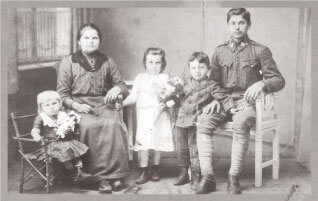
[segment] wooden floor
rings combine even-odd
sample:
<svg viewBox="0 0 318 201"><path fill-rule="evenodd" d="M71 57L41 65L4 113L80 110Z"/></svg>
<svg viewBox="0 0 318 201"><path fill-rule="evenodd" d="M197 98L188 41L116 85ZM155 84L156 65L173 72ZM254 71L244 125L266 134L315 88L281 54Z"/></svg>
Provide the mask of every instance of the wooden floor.
<svg viewBox="0 0 318 201"><path fill-rule="evenodd" d="M247 160L244 171L240 180L242 188L244 194L255 194L260 193L277 194L286 194L286 196L290 193L292 189L296 187L301 194L311 194L310 172L299 164L292 158L283 158L281 161L280 179L276 180L271 179L271 168L265 168L263 175L263 186L260 188L254 188L254 160ZM125 180L126 188L118 192L113 192L113 194L136 193L134 194L195 194L190 188L189 184L181 186L174 186L173 183L178 174L178 169L174 164L175 158L167 158L162 161L161 170L161 180L157 182L150 181L142 185L137 186L139 190L135 192L130 188L137 187L134 183L135 178L138 176L138 169L133 165L131 169L131 175ZM218 159L215 164L215 172L217 183L217 190L212 194L226 194L226 188L227 174L230 164L229 159ZM80 186L63 183L51 189L51 194L99 194L95 186ZM8 189L10 193L18 193L19 171L20 166L19 162L17 162L9 168L9 174ZM45 194L40 178L37 177L29 181L24 185L24 194Z"/></svg>

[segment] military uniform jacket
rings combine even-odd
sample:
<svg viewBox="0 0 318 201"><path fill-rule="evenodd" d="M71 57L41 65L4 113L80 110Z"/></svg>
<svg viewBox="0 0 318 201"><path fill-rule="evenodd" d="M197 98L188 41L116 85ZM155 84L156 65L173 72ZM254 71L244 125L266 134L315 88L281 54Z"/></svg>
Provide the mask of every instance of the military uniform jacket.
<svg viewBox="0 0 318 201"><path fill-rule="evenodd" d="M224 109L227 111L234 106L233 101L244 97L244 93L248 87L261 80L265 83L265 87L264 91L268 93L281 90L285 86L285 81L277 67L275 62L273 59L271 51L267 47L248 38L248 35L239 45L230 40L225 42L217 47L211 59L211 79L217 82L226 92L227 97L223 102Z"/></svg>
<svg viewBox="0 0 318 201"><path fill-rule="evenodd" d="M187 127L194 126L194 123L196 120L197 115L201 113L204 106L212 102L214 99L222 101L224 98L224 94L218 84L212 80L205 79L200 81L196 80L191 77L185 80L184 95L179 108L177 116L176 126L181 127Z"/></svg>

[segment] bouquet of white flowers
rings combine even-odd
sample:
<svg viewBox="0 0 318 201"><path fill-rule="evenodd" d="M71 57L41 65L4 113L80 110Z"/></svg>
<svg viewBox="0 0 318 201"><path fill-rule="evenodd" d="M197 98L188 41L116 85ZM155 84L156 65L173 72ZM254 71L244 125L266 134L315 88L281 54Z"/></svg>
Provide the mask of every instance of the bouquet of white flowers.
<svg viewBox="0 0 318 201"><path fill-rule="evenodd" d="M165 87L160 91L159 95L159 99L160 103L164 103L165 107L171 108L171 107L175 106L176 103L180 101L181 98L183 93L184 81L180 78L176 76L176 77L169 79Z"/></svg>
<svg viewBox="0 0 318 201"><path fill-rule="evenodd" d="M75 132L74 131L79 122L81 118L82 117L73 111L72 111L67 114L62 116L63 117L58 118L57 122L58 126L56 135L59 136L56 138L65 138L65 135L71 132L71 131Z"/></svg>
<svg viewBox="0 0 318 201"><path fill-rule="evenodd" d="M158 97L159 101L162 105L156 116L156 118L155 122L158 120L163 111L168 111L171 118L171 113L174 113L175 106L179 105L184 93L184 82L181 78L176 76L177 77L170 78L167 83L161 91L159 92Z"/></svg>

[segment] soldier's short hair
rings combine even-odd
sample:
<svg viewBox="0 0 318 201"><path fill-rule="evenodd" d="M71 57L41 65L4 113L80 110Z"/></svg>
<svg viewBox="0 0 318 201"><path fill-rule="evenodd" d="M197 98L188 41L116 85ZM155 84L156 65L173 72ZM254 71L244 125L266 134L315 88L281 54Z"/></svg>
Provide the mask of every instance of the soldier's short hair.
<svg viewBox="0 0 318 201"><path fill-rule="evenodd" d="M250 12L248 11L244 8L233 8L229 10L227 14L227 23L229 22L230 18L234 15L241 15L243 19L245 19L246 20L248 25L250 26L251 25Z"/></svg>

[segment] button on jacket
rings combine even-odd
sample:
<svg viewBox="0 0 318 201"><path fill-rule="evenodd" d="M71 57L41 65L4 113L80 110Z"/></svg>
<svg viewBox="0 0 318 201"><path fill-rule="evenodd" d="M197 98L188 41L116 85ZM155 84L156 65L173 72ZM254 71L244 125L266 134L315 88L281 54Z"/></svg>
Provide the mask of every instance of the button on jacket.
<svg viewBox="0 0 318 201"><path fill-rule="evenodd" d="M194 126L194 123L196 120L197 115L201 113L203 107L211 102L215 99L220 101L224 99L224 96L222 91L218 84L212 80L205 79L200 81L196 80L191 77L185 80L184 95L179 108L176 124L176 126L181 127L187 127Z"/></svg>
<svg viewBox="0 0 318 201"><path fill-rule="evenodd" d="M244 97L244 93L248 87L261 80L265 83L265 87L264 91L268 93L281 90L285 85L285 81L277 67L275 62L273 59L271 51L265 46L246 37L240 44L237 44L231 40L225 42L217 47L211 59L211 79L219 83L222 88L225 89L227 97L223 102L224 108L227 111L234 106L233 101Z"/></svg>

